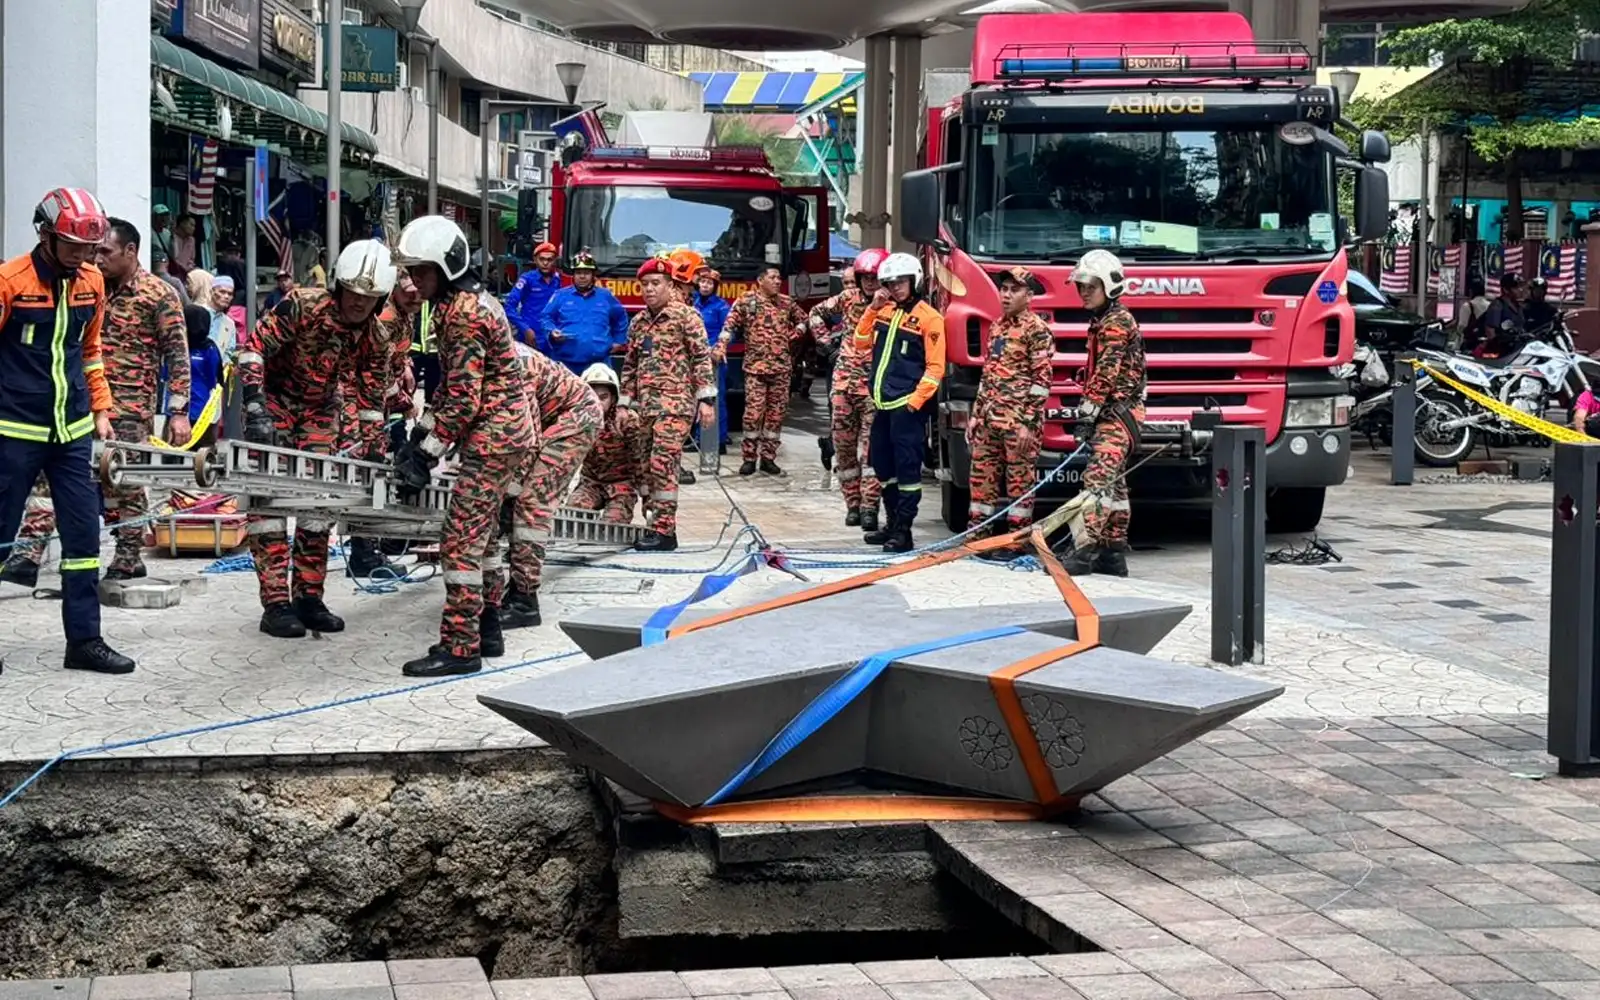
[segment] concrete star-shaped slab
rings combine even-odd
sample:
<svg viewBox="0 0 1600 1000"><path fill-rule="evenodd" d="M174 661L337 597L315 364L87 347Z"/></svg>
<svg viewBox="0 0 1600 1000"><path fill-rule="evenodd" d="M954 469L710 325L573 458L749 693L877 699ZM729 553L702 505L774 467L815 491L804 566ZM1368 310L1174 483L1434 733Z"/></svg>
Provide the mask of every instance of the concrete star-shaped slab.
<svg viewBox="0 0 1600 1000"><path fill-rule="evenodd" d="M650 799L691 807L703 804L827 687L871 654L1009 625L1023 632L897 658L871 687L777 763L739 789L737 799L870 781L909 790L1028 801L1035 796L989 682L999 668L1059 648L1076 638L1076 621L1060 602L911 611L892 589L878 585L778 608L527 681L479 698L484 704L622 786ZM1280 687L1218 671L1151 659L1144 654L1188 615L1189 606L1139 598L1112 598L1100 602L1102 646L1026 674L1015 682L1017 692L1060 796L1074 797L1095 789L1281 693ZM610 609L586 613L563 625L586 648L613 648L636 640L649 609Z"/></svg>

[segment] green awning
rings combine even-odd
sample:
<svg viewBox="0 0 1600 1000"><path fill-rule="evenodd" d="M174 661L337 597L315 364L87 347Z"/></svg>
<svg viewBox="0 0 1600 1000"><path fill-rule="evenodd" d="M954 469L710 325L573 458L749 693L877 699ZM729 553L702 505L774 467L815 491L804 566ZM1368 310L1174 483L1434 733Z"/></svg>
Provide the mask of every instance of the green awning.
<svg viewBox="0 0 1600 1000"><path fill-rule="evenodd" d="M231 110L233 139L247 145L257 141L303 155L320 145L315 137L327 135L327 114L239 73L229 70L177 45L161 35L151 35L151 49L153 64L176 77L177 86L167 86L179 111L175 114L152 95L152 115L158 119L212 133L217 132L219 111L216 98L218 94L240 106ZM340 125L345 149L354 154L375 155L379 150L374 136L346 121Z"/></svg>

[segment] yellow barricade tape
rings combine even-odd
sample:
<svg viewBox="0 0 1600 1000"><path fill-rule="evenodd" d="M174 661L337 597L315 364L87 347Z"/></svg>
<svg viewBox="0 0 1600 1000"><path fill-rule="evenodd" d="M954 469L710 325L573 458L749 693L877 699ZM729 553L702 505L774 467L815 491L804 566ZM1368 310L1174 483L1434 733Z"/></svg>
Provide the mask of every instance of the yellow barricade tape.
<svg viewBox="0 0 1600 1000"><path fill-rule="evenodd" d="M1600 443L1600 439L1592 438L1581 432L1526 413L1472 389L1454 378L1419 360L1413 360L1414 366L1462 395L1473 402L1526 430L1560 443Z"/></svg>
<svg viewBox="0 0 1600 1000"><path fill-rule="evenodd" d="M181 446L175 446L164 440L153 435L148 438L151 444L172 451L188 451L193 449L211 426L219 420L222 403L223 390L232 371L232 365L227 365L224 370L221 383L213 389L204 408L192 427L189 441Z"/></svg>

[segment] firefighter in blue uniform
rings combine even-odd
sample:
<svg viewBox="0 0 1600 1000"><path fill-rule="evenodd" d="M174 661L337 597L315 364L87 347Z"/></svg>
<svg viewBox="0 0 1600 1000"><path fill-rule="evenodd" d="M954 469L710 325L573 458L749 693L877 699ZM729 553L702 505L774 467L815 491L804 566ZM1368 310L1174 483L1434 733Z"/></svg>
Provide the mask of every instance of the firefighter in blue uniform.
<svg viewBox="0 0 1600 1000"><path fill-rule="evenodd" d="M67 668L115 674L132 672L135 661L112 650L102 639L98 596L101 498L92 472L93 438L110 439L113 400L103 369L101 334L107 297L101 273L90 261L110 230L108 216L94 195L82 188L58 188L48 193L33 213L38 242L31 252L0 264L0 544L8 545L16 538L30 491L41 471L48 482L61 537L61 571Z"/></svg>
<svg viewBox="0 0 1600 1000"><path fill-rule="evenodd" d="M942 315L924 298L922 265L912 254L893 253L879 266L880 287L855 330L855 348L872 354L868 376L874 414L868 458L880 483L886 519L881 529L864 534L865 544L880 545L885 552L907 552L914 548L911 531L921 500L921 476L927 436L927 421L945 369L946 347Z"/></svg>

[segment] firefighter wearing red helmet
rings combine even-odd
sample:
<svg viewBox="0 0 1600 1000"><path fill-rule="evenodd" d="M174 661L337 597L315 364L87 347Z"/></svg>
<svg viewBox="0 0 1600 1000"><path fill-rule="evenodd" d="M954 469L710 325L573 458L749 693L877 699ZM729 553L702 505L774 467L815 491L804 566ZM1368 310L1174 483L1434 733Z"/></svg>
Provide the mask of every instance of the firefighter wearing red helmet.
<svg viewBox="0 0 1600 1000"><path fill-rule="evenodd" d="M107 299L102 275L90 261L109 232L109 218L96 197L85 189L65 187L49 191L33 213L39 243L29 252L0 264L0 479L0 537L8 545L17 535L31 489L41 472L50 486L61 536L62 617L67 644L65 667L119 675L134 670L135 661L112 650L102 639L98 592L100 495L92 474L92 436L110 439L113 398L105 376L101 339Z"/></svg>
<svg viewBox="0 0 1600 1000"><path fill-rule="evenodd" d="M874 410L868 380L871 352L857 349L853 333L880 286L876 272L888 255L887 250L872 248L860 252L852 266L855 284L812 308L808 321L819 345L834 358L830 398L830 447L824 447L825 466L831 450L834 468L847 509L845 524L871 533L879 530L879 484L867 459Z"/></svg>
<svg viewBox="0 0 1600 1000"><path fill-rule="evenodd" d="M676 528L679 463L686 438L697 411L702 425L714 420L717 392L705 329L698 313L683 301L673 287L674 280L692 281L695 273L686 257L674 263L664 255L647 260L638 271L645 308L636 313L631 322L622 373L619 405L639 410L643 424L648 460L645 501L648 530L635 546L642 551L671 551L677 547Z"/></svg>

